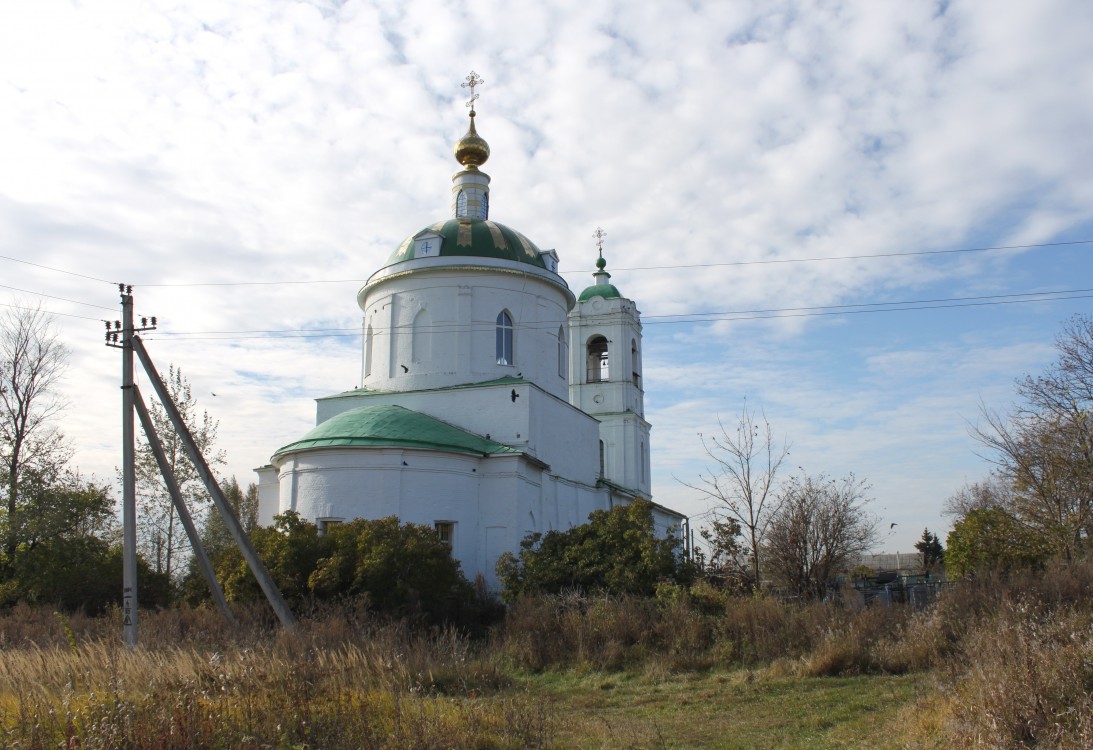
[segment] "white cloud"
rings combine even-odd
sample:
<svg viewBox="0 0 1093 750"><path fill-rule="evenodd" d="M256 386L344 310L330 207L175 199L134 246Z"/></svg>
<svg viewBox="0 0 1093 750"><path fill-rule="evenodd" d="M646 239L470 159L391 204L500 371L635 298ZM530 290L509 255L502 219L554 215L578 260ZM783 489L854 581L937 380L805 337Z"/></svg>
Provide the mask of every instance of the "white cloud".
<svg viewBox="0 0 1093 750"><path fill-rule="evenodd" d="M448 213L451 144L466 127L458 84L472 67L485 77L478 128L492 146L493 216L561 254L567 280L578 289L590 282L595 226L608 230L606 254L617 284L648 316L997 294L1081 286L1081 253L1044 250L746 266L710 264L902 252L1086 238L1093 223L1093 157L1082 145L1093 128L1087 39L1093 8L1075 0L1032 3L772 2L625 3L609 0L525 4L410 2L118 2L83 5L45 0L0 9L0 254L136 285L139 311L160 316L164 331L232 331L357 326L356 284L162 288L153 284L367 278L404 236ZM967 448L961 431L979 396L1004 399L1013 376L1043 366L1055 325L1081 302L1007 309L787 319L694 325L647 324L647 376L660 501L680 497L665 476L691 469L697 432L716 413L733 414L744 395L760 400L820 469L854 468L889 494L944 495L957 472L975 471L974 456L936 473L908 469ZM347 388L359 375L351 339L175 340L162 336L149 343L162 367L175 360L210 396L201 400L221 418L222 443L240 476L308 425L312 397ZM68 428L88 469L109 472L116 461L116 361L99 343L99 323L65 319L74 353ZM107 285L0 260L2 284L112 307L117 294ZM117 318L109 311L50 300L59 312Z"/></svg>

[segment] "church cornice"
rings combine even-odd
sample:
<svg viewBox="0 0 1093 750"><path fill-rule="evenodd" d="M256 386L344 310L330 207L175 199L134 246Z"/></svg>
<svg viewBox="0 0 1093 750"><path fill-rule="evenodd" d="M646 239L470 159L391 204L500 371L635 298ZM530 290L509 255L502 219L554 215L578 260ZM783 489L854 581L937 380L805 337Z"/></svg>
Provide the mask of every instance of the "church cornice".
<svg viewBox="0 0 1093 750"><path fill-rule="evenodd" d="M470 264L465 258L454 258L442 256L405 261L379 270L368 279L358 293L358 298L381 284L419 274L457 272L483 274L508 274L538 280L562 290L568 299L568 306L572 307L577 299L563 279L555 273L517 262L488 258L481 258Z"/></svg>

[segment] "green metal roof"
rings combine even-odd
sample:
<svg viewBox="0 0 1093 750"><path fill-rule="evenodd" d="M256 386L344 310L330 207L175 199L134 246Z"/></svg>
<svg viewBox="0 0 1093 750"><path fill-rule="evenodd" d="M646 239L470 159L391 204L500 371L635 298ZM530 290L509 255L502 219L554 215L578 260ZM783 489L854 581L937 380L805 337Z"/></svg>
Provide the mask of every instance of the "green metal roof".
<svg viewBox="0 0 1093 750"><path fill-rule="evenodd" d="M545 269L546 265L537 246L520 233L496 222L481 219L459 218L435 223L406 238L388 259L384 266L414 259L414 238L427 233L435 233L442 238L439 257L472 257L491 258L526 263Z"/></svg>
<svg viewBox="0 0 1093 750"><path fill-rule="evenodd" d="M481 455L520 452L515 449L474 434L430 416L395 405L359 407L339 414L319 424L302 438L279 449L273 456L314 448L337 447L409 447Z"/></svg>
<svg viewBox="0 0 1093 750"><path fill-rule="evenodd" d="M606 299L615 299L623 297L613 284L596 284L585 289L578 297L578 301L585 301L597 296Z"/></svg>

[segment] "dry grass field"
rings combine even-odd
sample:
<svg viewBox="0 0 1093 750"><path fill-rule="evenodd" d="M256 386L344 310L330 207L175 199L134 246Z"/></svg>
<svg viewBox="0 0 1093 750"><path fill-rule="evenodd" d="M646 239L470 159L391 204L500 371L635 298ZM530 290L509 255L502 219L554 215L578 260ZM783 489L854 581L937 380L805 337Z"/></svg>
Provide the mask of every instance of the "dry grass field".
<svg viewBox="0 0 1093 750"><path fill-rule="evenodd" d="M1090 566L1070 566L1036 577L964 585L924 613L902 608L852 608L835 604L787 605L770 599L722 597L711 591L672 592L653 600L605 597L549 597L517 602L488 638L471 639L451 630L427 630L376 621L349 607L309 616L295 633L280 632L261 609L240 610L240 625L229 627L212 611L178 608L143 615L139 648L121 647L117 612L95 619L20 606L0 616L0 746L11 748L669 748L1093 748L1093 577Z"/></svg>

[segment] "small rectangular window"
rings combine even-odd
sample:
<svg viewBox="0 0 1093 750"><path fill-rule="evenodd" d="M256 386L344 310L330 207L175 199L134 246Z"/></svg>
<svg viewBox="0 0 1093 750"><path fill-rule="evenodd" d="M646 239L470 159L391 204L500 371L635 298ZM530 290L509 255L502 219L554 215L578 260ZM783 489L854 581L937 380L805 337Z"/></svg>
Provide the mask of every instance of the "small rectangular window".
<svg viewBox="0 0 1093 750"><path fill-rule="evenodd" d="M453 543L455 522L447 521L436 521L434 525L440 541L451 547Z"/></svg>
<svg viewBox="0 0 1093 750"><path fill-rule="evenodd" d="M318 518L316 520L317 532L319 536L323 536L331 529L343 523L343 519L339 518Z"/></svg>

